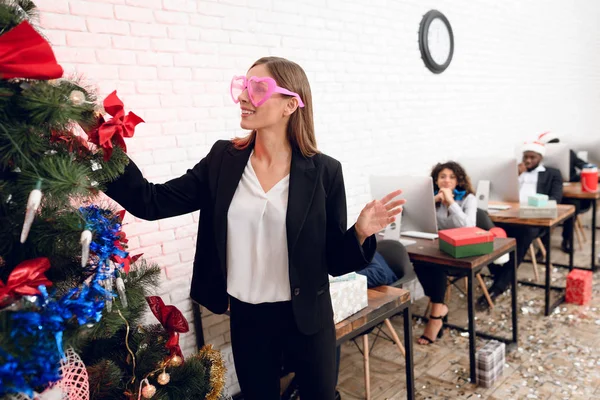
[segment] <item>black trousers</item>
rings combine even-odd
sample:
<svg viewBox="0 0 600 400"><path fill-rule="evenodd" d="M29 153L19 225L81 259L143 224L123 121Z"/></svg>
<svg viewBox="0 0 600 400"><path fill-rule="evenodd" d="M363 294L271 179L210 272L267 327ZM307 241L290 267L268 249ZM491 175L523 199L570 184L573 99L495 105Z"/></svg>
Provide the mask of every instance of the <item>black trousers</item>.
<svg viewBox="0 0 600 400"><path fill-rule="evenodd" d="M413 262L414 268L417 276L424 290L425 295L429 296L432 303L444 303L447 285L447 272L436 266L427 263Z"/></svg>
<svg viewBox="0 0 600 400"><path fill-rule="evenodd" d="M504 226L498 223L498 226L503 228L506 232L508 237L517 239L517 258L516 262L517 268L521 264L532 242L541 235L542 231L540 228L534 227L517 227L508 225ZM511 269L502 266L491 264L488 267L494 278L493 286L501 292L505 291L509 286L512 278ZM512 251L510 254L511 260L515 257Z"/></svg>
<svg viewBox="0 0 600 400"><path fill-rule="evenodd" d="M575 211L575 216L585 212L589 210L592 205L591 200L583 200L567 198L562 199L562 204L574 205L576 210ZM573 219L570 218L563 222L563 228L562 235L563 241L569 242L574 228Z"/></svg>
<svg viewBox="0 0 600 400"><path fill-rule="evenodd" d="M333 400L335 395L336 371L336 362L335 329L333 321L315 335L303 335L298 329L294 320L291 302L248 304L231 297L230 305L231 319L231 336L235 368L242 393L245 400L280 400L280 373L284 361L296 374L302 399L313 400Z"/></svg>

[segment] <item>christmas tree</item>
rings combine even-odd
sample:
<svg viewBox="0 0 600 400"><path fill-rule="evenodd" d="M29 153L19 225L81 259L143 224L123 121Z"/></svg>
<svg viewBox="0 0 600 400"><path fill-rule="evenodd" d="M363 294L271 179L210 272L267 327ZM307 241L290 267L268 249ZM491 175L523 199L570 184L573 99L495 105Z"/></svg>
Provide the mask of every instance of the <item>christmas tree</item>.
<svg viewBox="0 0 600 400"><path fill-rule="evenodd" d="M152 296L151 290L159 285L160 268L128 253L126 236L122 230L123 213L97 201L103 186L121 174L128 162L124 138L131 137L142 119L132 112L126 113L115 91L99 103L93 91L79 79L62 79L63 70L57 63L50 46L35 28L35 4L25 0L0 0L0 326L0 399L201 399L218 399L222 397L225 373L220 354L207 346L185 360L178 344L178 334L188 330L187 321L176 307L165 305L160 297ZM149 307L160 323L152 326L140 326Z"/></svg>

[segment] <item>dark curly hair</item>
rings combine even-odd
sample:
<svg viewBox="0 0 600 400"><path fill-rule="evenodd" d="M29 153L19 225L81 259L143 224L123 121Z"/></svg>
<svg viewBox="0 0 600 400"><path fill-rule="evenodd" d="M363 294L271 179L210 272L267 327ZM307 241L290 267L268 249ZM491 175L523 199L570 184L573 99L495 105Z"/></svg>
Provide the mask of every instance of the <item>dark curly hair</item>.
<svg viewBox="0 0 600 400"><path fill-rule="evenodd" d="M455 175L457 179L457 185L456 189L465 191L469 194L475 194L470 179L461 165L453 161L449 161L444 163L439 163L432 169L431 176L433 180L434 191L439 191L439 188L437 184L437 180L439 175L444 169L448 169L452 171Z"/></svg>

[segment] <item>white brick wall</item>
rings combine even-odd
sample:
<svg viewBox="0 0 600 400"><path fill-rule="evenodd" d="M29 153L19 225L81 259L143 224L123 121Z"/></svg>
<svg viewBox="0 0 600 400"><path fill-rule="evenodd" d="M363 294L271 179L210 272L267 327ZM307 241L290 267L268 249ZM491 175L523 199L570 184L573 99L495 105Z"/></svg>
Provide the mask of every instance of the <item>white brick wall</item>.
<svg viewBox="0 0 600 400"><path fill-rule="evenodd" d="M41 24L54 46L58 59L68 72L77 72L98 86L103 96L116 89L128 108L142 116L148 123L138 126L135 137L127 141L131 156L155 183L177 176L202 158L215 140L240 134L238 111L229 98L228 85L231 75L243 73L255 59L265 55L279 55L295 60L305 68L312 85L319 148L344 162L350 221L355 218L363 204L369 200L368 175L391 171L425 174L433 163L467 153L489 154L512 151L515 142L548 129L570 135L596 135L600 119L600 26L600 4L595 0L560 1L525 0L496 1L370 0L287 0L40 0ZM165 270L162 297L185 310L191 321L191 307L186 297L198 214L157 222L133 222L126 227L132 246L161 264ZM421 16L433 7L448 16L455 34L455 55L449 70L438 76L429 73L420 58L417 36ZM231 358L226 318L207 316L205 327L206 340L216 342ZM193 350L193 334L183 340L187 351ZM237 391L232 375L231 392Z"/></svg>

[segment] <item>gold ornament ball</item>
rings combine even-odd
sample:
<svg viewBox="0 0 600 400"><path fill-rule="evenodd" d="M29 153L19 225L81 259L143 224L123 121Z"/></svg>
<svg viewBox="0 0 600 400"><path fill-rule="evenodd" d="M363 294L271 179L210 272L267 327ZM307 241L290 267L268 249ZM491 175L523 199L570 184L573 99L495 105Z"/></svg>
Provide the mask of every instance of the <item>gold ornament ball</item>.
<svg viewBox="0 0 600 400"><path fill-rule="evenodd" d="M73 104L78 106L83 104L85 101L85 95L82 91L76 90L75 90L70 93L69 98L69 99Z"/></svg>
<svg viewBox="0 0 600 400"><path fill-rule="evenodd" d="M178 367L182 365L183 364L183 360L180 356L174 355L170 360L170 365L174 367Z"/></svg>
<svg viewBox="0 0 600 400"><path fill-rule="evenodd" d="M161 385L167 385L170 381L170 376L168 373L164 372L162 372L157 378L158 383Z"/></svg>
<svg viewBox="0 0 600 400"><path fill-rule="evenodd" d="M150 385L145 386L142 390L142 394L144 398L149 399L151 399L156 393L156 388L155 386L150 384Z"/></svg>

